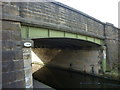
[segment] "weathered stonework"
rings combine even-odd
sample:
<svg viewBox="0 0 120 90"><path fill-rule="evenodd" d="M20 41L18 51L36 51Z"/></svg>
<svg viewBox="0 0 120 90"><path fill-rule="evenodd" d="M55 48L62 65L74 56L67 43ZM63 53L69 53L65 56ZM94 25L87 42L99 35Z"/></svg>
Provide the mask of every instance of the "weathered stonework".
<svg viewBox="0 0 120 90"><path fill-rule="evenodd" d="M103 24L95 21L95 20L92 19L72 10L64 7L64 5L62 6L58 5L60 4L49 2L44 2L46 3L41 2L37 3L33 2L29 3L21 3L20 5L21 17L35 20L39 20L43 22L47 22L53 24L55 24L57 27L57 24L63 26L67 26L65 27L71 28L71 31L68 30L69 32L74 31L77 29L78 30L85 31L86 33L88 32L94 34L96 34L98 36L103 36Z"/></svg>
<svg viewBox="0 0 120 90"><path fill-rule="evenodd" d="M18 3L12 2L11 5L15 7L15 6L19 7L20 17L17 14L16 17L10 16L9 16L5 14L6 17L2 17L6 19L12 18L10 19L15 20L16 20L21 22L24 26L24 24L35 26L34 25L38 27L43 27L45 28L58 30L70 32L77 33L85 34L89 36L93 36L95 37L102 38L103 40L104 36L103 29L104 27L102 22L90 16L67 6L56 2L36 2L23 2L25 3L20 2Z"/></svg>
<svg viewBox="0 0 120 90"><path fill-rule="evenodd" d="M118 46L119 40L119 36L118 35L119 29L118 29L111 24L107 23L105 26L105 35L106 39L105 40L105 44L107 48L107 53L106 51L107 57L106 61L107 59L107 73L108 71L111 75L111 76L115 77L114 76L118 78L119 78L119 74L120 74L118 71L118 67L120 63L119 62L119 44Z"/></svg>
<svg viewBox="0 0 120 90"><path fill-rule="evenodd" d="M20 26L21 26L20 22L16 22L12 21L2 20L2 32L1 30L2 36L2 88L25 88L25 80L24 69L23 56L22 52L21 35ZM9 15L13 15L14 16L19 15L18 9L19 8L15 7L5 4L3 4L2 8L3 18L5 14Z"/></svg>
<svg viewBox="0 0 120 90"><path fill-rule="evenodd" d="M100 54L98 51L94 51L90 54L92 54L96 56L92 58L97 58L97 61L92 60L96 66L95 71L98 75L99 69L103 68L102 69L105 75L110 73L107 72L109 71L112 76L116 75L118 80L118 75L120 75L120 52L119 54L120 46L120 30L112 25L107 23L107 24L104 23L90 16L60 3L52 2L42 3L44 2L26 2L22 3L18 2L5 2L1 4L1 1L0 4L2 7L2 13L0 13L0 18L2 15L1 21L2 19L2 25L0 25L0 28L2 28L2 30L0 30L0 33L2 33L2 38L0 38L0 42L2 43L2 49L0 53L2 53L2 83L2 87L5 88L33 88L32 83L31 62L31 49L29 48L23 48L21 34L21 26L24 25L32 26L36 27L40 27L49 29L58 30L80 34L81 34L94 37L105 40L106 51L107 57L107 69L104 68L97 64L95 63L101 63L103 58L102 54L103 54L102 48ZM51 63L52 66L52 64L64 67L64 64L68 67L72 64L69 62L64 63L59 60ZM74 66L78 61L76 60L75 64L73 64L73 69L79 68L79 70L83 70L79 67L79 65ZM91 72L89 68L87 68L87 72ZM83 52L88 53L90 52L83 51ZM85 68L83 68L84 72ZM84 64L86 64L85 61ZM96 57L98 56L99 58ZM51 58L50 56L49 59Z"/></svg>
<svg viewBox="0 0 120 90"><path fill-rule="evenodd" d="M21 34L20 36L21 33L20 32L20 23L16 22L8 21L1 21L3 22L2 29L2 77L3 75L2 80L3 89L4 88L23 88L25 87L24 74L23 60L22 55L23 57L22 53L22 49L21 40L20 41L21 37L20 38ZM14 38L14 36L16 32L14 32L14 30L18 32L19 32L19 34L16 35L17 38ZM9 26L10 24L11 26L10 28ZM8 28L7 26L8 25Z"/></svg>
<svg viewBox="0 0 120 90"><path fill-rule="evenodd" d="M24 66L25 76L25 80L26 88L33 88L32 75L31 62L32 62L31 59L31 49L29 48L23 48L23 54Z"/></svg>
<svg viewBox="0 0 120 90"><path fill-rule="evenodd" d="M119 72L119 75L120 75L120 29L118 29L118 72ZM120 77L120 76L119 77Z"/></svg>

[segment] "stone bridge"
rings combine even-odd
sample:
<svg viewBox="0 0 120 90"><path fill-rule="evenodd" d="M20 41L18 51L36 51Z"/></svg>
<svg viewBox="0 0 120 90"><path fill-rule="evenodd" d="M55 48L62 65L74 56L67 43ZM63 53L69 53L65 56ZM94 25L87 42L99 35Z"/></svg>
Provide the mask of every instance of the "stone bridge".
<svg viewBox="0 0 120 90"><path fill-rule="evenodd" d="M119 54L118 50L120 49L119 40L119 29L112 24L108 23L104 23L82 12L65 5L58 2L4 2L0 2L0 5L3 11L0 13L2 26L0 31L2 34L2 38L0 41L2 44L2 72L2 87L5 88L33 88L32 82L32 78L31 63L32 63L33 68L36 64L43 67L44 65L58 67L66 69L72 68L72 70L89 73L90 74L94 74L99 76L111 78L116 80L120 79L119 73L120 71L120 63ZM23 43L28 42L32 43L32 47L25 47ZM94 68L94 73L90 71ZM40 69L39 67L35 70Z"/></svg>

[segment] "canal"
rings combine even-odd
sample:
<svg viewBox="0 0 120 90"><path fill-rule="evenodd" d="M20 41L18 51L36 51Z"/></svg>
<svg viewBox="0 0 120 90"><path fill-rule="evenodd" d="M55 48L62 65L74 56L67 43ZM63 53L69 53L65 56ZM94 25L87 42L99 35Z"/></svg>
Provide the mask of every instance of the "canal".
<svg viewBox="0 0 120 90"><path fill-rule="evenodd" d="M55 89L60 88L120 88L120 82L111 80L105 79L98 77L93 76L86 74L76 72L67 70L60 69L58 68L48 67L44 67L40 69L34 73L33 74L33 78L51 87Z"/></svg>

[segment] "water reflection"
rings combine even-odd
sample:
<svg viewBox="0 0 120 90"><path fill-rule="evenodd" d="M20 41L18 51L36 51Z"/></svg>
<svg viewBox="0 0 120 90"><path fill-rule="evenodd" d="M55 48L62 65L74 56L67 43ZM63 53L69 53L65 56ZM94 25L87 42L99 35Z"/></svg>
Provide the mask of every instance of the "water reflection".
<svg viewBox="0 0 120 90"><path fill-rule="evenodd" d="M115 81L113 81L109 80L96 77L94 77L89 75L81 74L83 73L71 72L69 71L56 68L46 67L44 67L34 73L33 76L36 80L40 81L54 88L120 88L120 86L119 82Z"/></svg>

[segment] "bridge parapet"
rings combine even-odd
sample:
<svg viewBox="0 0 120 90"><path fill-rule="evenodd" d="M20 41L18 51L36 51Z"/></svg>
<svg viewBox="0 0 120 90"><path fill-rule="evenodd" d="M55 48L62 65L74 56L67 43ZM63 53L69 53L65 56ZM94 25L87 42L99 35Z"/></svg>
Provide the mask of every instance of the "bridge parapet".
<svg viewBox="0 0 120 90"><path fill-rule="evenodd" d="M104 23L88 15L76 10L65 5L60 3L54 2L26 2L22 3L12 3L13 5L17 5L19 7L20 15L21 19L20 19L23 24L28 23L33 25L37 24L36 25L46 28L49 27L49 28L58 30L71 32L75 33L79 33L100 38L104 38Z"/></svg>

